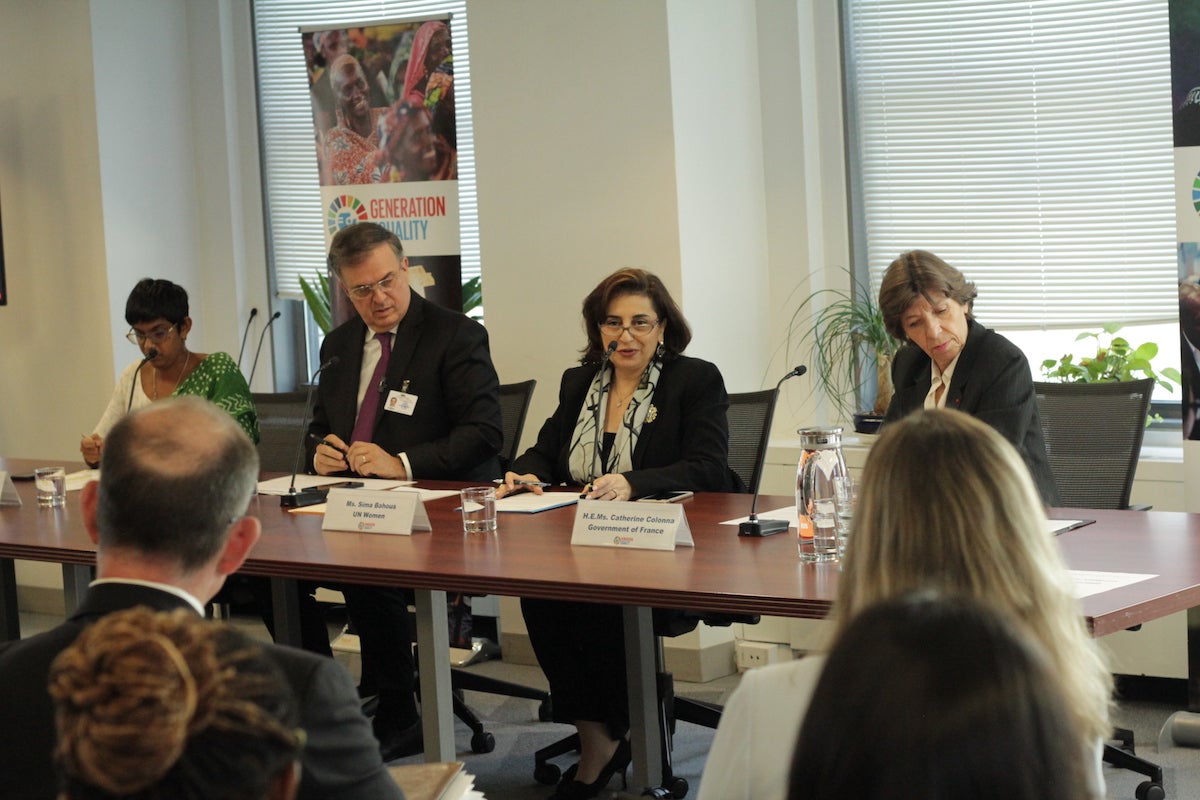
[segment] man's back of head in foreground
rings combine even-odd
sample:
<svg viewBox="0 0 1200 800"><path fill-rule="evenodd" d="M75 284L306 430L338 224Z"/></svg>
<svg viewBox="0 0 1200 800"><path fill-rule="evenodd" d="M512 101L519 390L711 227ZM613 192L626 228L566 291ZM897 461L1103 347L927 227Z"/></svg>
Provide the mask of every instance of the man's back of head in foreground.
<svg viewBox="0 0 1200 800"><path fill-rule="evenodd" d="M109 434L102 458L101 475L95 501L95 525L102 578L108 556L119 555L123 560L144 559L175 568L181 574L192 573L208 564L221 552L232 524L244 516L258 476L258 457L253 444L228 414L202 398L184 396L167 399L123 417Z"/></svg>

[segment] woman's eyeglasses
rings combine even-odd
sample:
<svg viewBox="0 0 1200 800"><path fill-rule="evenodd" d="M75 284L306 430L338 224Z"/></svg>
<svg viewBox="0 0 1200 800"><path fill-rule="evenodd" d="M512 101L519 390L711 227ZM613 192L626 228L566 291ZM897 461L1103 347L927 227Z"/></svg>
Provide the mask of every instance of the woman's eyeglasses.
<svg viewBox="0 0 1200 800"><path fill-rule="evenodd" d="M629 331L633 334L639 336L647 335L657 328L660 323L660 320L636 319L628 325L622 325L619 320L607 320L599 324L599 328L602 333L614 337L620 337L625 331Z"/></svg>
<svg viewBox="0 0 1200 800"><path fill-rule="evenodd" d="M166 327L161 327L147 333L131 328L125 336L130 343L139 346L143 344L146 340L150 340L155 345L161 344L175 329L174 325Z"/></svg>

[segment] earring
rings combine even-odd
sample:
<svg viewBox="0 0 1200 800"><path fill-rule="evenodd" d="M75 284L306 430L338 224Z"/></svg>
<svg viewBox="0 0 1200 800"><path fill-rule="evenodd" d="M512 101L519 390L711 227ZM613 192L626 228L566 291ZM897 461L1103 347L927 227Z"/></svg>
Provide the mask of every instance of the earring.
<svg viewBox="0 0 1200 800"><path fill-rule="evenodd" d="M656 357L661 360L664 356L666 351L664 343L661 339L657 346L656 351Z"/></svg>

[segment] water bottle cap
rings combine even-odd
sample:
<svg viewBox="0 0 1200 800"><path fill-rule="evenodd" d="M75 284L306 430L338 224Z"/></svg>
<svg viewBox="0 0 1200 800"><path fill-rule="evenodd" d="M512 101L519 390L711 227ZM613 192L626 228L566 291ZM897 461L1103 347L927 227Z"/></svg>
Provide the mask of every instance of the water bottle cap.
<svg viewBox="0 0 1200 800"><path fill-rule="evenodd" d="M803 428L798 430L803 448L818 448L839 446L843 429L840 425L829 427Z"/></svg>

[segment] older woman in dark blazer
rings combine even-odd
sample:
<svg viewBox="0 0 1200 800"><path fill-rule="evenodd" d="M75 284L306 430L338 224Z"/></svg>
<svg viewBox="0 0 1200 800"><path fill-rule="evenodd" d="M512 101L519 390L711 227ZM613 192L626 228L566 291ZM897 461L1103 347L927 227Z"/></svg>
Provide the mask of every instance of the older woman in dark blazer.
<svg viewBox="0 0 1200 800"><path fill-rule="evenodd" d="M588 339L581 365L563 373L557 409L541 428L536 444L514 462L499 495L525 488L518 481L583 484L589 500L628 500L668 490L727 491L734 487L728 460L727 392L718 369L711 363L681 355L692 337L686 320L658 277L641 269L623 269L607 277L584 299L583 314ZM522 606L531 642L550 683L556 720L577 726L582 751L578 766L567 771L552 798L568 800L598 796L615 773L624 771L630 757L626 734L629 726L621 608L616 606L523 599Z"/></svg>
<svg viewBox="0 0 1200 800"><path fill-rule="evenodd" d="M1006 338L982 325L973 318L973 303L977 295L976 287L957 269L928 251L912 250L892 261L881 282L879 306L889 333L904 344L893 361L892 374L895 391L884 424L922 408L947 408L963 411L989 424L1015 447L1028 468L1044 502L1052 507L1061 503L1047 458L1029 364L1023 352Z"/></svg>

